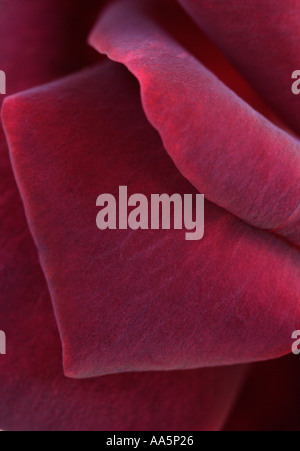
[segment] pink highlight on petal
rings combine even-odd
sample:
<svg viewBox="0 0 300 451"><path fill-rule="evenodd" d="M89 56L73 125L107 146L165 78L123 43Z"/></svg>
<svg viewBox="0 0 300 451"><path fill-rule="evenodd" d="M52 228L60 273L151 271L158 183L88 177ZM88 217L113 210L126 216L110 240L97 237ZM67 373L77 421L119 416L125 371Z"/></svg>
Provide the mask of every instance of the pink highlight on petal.
<svg viewBox="0 0 300 451"><path fill-rule="evenodd" d="M288 219L285 223L278 227L272 230L272 232L280 232L284 230L286 228L291 226L297 222L299 221L300 217L300 203L298 207L294 212Z"/></svg>

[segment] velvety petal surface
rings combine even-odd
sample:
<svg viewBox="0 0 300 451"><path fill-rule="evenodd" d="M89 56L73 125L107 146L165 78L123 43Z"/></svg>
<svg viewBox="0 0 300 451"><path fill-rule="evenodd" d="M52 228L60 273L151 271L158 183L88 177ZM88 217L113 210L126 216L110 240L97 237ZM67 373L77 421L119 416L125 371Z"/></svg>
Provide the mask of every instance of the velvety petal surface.
<svg viewBox="0 0 300 451"><path fill-rule="evenodd" d="M184 179L164 150L159 137L144 116L135 79L120 65L108 62L102 65L55 83L8 98L4 104L3 117L16 176L54 304L64 349L64 364L66 375L82 378L118 372L183 369L245 362L274 358L290 352L292 331L296 329L300 318L299 251L269 233L252 228L220 208L206 203L206 234L202 241L186 241L184 230L99 230L96 226L96 199L100 194L109 193L118 198L118 186L128 186L128 194L143 193L150 199L150 194L196 194L196 190Z"/></svg>
<svg viewBox="0 0 300 451"><path fill-rule="evenodd" d="M40 294L37 300L37 281L39 273L35 266L36 257L32 251L33 247L26 247L24 242L11 256L19 259L19 278L14 280L17 287L14 292L10 291L12 297L9 304L0 304L2 314L1 325L7 330L8 348L7 356L0 356L0 429L8 431L128 431L149 430L157 431L204 430L218 430L223 427L238 395L247 370L243 367L231 367L179 372L132 374L110 376L83 381L70 380L63 375L61 361L61 346L54 319L50 299L45 287L40 289ZM25 255L20 262L20 251ZM29 289L34 284L35 290Z"/></svg>
<svg viewBox="0 0 300 451"><path fill-rule="evenodd" d="M223 368L183 372L112 376L88 381L72 381L63 375L61 359L61 345L46 284L24 214L23 207L13 176L4 135L1 128L0 135L0 297L0 329L7 333L7 355L0 358L0 429L33 431L80 430L219 430L224 423L241 386L247 368ZM91 5L97 11L100 2L89 3L82 11L83 2L71 1L12 1L0 3L0 67L6 71L9 93L43 83L83 65L91 59L84 47L85 36L93 18L88 10Z"/></svg>
<svg viewBox="0 0 300 451"><path fill-rule="evenodd" d="M196 192L184 181L166 158L160 141L143 118L136 87L129 77L112 66L104 66L9 100L7 108L7 120L18 179L28 216L54 302L65 351L65 366L70 375L78 377L110 371L128 371L127 361L131 368L165 367L180 366L226 361L230 352L237 361L273 357L289 351L290 330L299 329L299 259L297 251L264 233L254 231L211 204L207 204L209 241L196 244L195 257L178 232L165 236L99 236L86 220L95 221L94 198L103 187L116 193L119 172L132 191L156 189ZM0 329L7 332L8 354L0 357L0 430L220 430L233 410L227 430L299 430L297 377L299 367L297 357L256 365L240 399L233 409L248 367L223 367L199 370L116 375L81 381L67 379L61 370L61 346L48 292L35 247L29 232L11 168L4 136L0 130ZM0 4L0 68L8 74L8 94L53 80L98 58L84 46L84 38L101 6L100 2L13 0ZM172 39L256 110L282 129L282 125L179 8L152 2L147 11L148 19L167 32ZM243 41L239 26L239 19L247 20L234 3L201 2L201 19L191 1L183 5L248 79L291 125L298 131L296 103L290 108L285 86L278 96L263 88L266 72L254 66L248 78L243 51L235 59L233 46ZM272 27L287 61L296 47L290 44L291 26L297 18L296 2L272 2L265 5L266 17L279 18L265 26L257 15L260 37L249 39L250 55L260 54L277 64L274 86L279 87L280 61L261 31ZM297 244L298 209L276 227ZM225 19L227 14L232 42L227 46L227 31L219 19L220 8ZM179 299L175 289L165 298L168 285L178 276ZM258 2L243 2L249 14L258 11ZM152 284L158 283L158 298L151 297ZM111 251L115 268L106 268ZM90 343L95 340L92 357L87 359ZM84 211L81 207L90 199L92 205ZM144 308L142 302L150 299L155 301ZM71 281L75 285L68 290L63 286ZM110 281L116 285L111 299ZM142 356L143 345L151 355ZM145 22L136 20L137 31ZM118 26L128 21L125 14ZM190 326L187 342L183 339ZM162 271L161 280L154 272ZM140 320L146 309L145 322ZM165 331L164 322L171 327ZM124 168L120 171L124 154Z"/></svg>
<svg viewBox="0 0 300 451"><path fill-rule="evenodd" d="M231 0L224 2L216 0L178 0L186 9L200 26L207 33L247 79L285 120L300 134L300 114L299 98L292 94L291 88L292 84L292 73L300 68L300 56L299 52L300 38L299 22L300 18L300 9L298 0Z"/></svg>
<svg viewBox="0 0 300 451"><path fill-rule="evenodd" d="M183 175L211 201L255 226L274 231L300 246L300 143L298 138L269 120L238 95L205 66L207 57L202 61L198 50L197 57L183 45L190 24L173 13L174 2L167 0L119 0L108 6L101 16L90 38L91 44L99 51L108 55L111 59L125 64L140 82L144 108L149 120L160 133L166 149ZM175 19L178 28L176 39L168 27L163 24L163 9L169 12L169 22ZM202 41L199 33L197 46L206 46L206 41Z"/></svg>

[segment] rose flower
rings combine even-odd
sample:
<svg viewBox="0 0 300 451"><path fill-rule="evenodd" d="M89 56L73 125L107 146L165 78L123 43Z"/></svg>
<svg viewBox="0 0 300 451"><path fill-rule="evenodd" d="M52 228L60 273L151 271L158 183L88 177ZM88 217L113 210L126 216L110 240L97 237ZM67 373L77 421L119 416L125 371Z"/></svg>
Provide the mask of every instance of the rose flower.
<svg viewBox="0 0 300 451"><path fill-rule="evenodd" d="M299 430L299 358L291 355L292 333L300 328L300 98L292 94L292 73L300 67L300 6L293 0L227 0L117 0L113 1L51 0L12 0L0 4L0 68L6 75L6 96L2 94L2 126L0 140L1 227L0 282L0 329L6 333L6 355L0 355L0 429L11 431L98 430L108 431L177 430ZM205 195L205 235L201 241L184 240L184 230L118 229L99 230L96 225L98 195L108 193L116 197L120 186L128 187L128 194L141 193L148 198L153 194Z"/></svg>

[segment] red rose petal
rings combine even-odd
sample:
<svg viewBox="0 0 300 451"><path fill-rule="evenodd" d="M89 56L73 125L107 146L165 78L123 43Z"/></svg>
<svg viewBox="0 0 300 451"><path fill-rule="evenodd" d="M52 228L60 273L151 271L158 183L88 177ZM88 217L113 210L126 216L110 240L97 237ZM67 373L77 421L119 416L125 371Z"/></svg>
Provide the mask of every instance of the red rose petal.
<svg viewBox="0 0 300 451"><path fill-rule="evenodd" d="M265 229L273 230L300 245L300 158L300 141L272 123L247 104L209 71L170 34L160 24L160 10L167 6L172 17L172 1L127 0L115 2L105 10L90 38L92 45L99 51L106 54L113 60L124 63L138 79L141 85L144 108L149 119L162 136L165 146L182 174L201 192L210 200L253 225ZM288 222L288 228L282 227Z"/></svg>
<svg viewBox="0 0 300 451"><path fill-rule="evenodd" d="M159 137L145 119L139 100L139 93L135 82L119 64L108 63L53 84L12 97L5 102L3 117L8 136L17 179L54 303L64 348L65 373L73 377L87 377L123 371L167 370L240 363L277 357L291 351L291 331L295 330L300 317L300 255L298 251L269 233L254 229L209 202L206 206L206 236L201 242L186 242L183 231L154 231L108 230L100 232L96 226L96 200L99 194L110 193L117 197L119 185L127 185L130 194L175 193L197 193L176 169L162 147Z"/></svg>
<svg viewBox="0 0 300 451"><path fill-rule="evenodd" d="M31 256L33 247L27 247L25 242L21 242L17 251L13 251L13 240L8 236L13 259L19 259L19 279L14 279L15 291L10 288L11 300L6 304L1 296L0 302L1 316L1 325L7 332L8 351L6 356L0 356L0 428L7 431L140 431L220 430L225 423L243 383L247 367L229 367L176 372L114 375L92 380L80 381L67 379L62 373L61 360L61 347L51 307L51 303L45 287L37 298L37 281L40 277L36 264L36 256ZM33 284L35 289L31 290Z"/></svg>
<svg viewBox="0 0 300 451"><path fill-rule="evenodd" d="M0 273L0 328L8 331L8 355L0 358L0 428L9 430L218 430L224 423L241 384L244 368L232 367L168 373L155 373L106 377L88 381L71 381L62 376L60 354L61 350L47 292L36 254L24 217L21 204L9 166L6 147L1 136L0 151L1 190L0 205L1 242ZM78 36L78 30L74 33L66 23L75 22L70 10L62 19L59 13L67 2L62 1L24 2L14 0L5 4L0 16L1 27L0 54L0 65L9 75L8 89L10 93L51 79L83 64L85 50L79 40L71 46L63 45ZM266 388L270 387L269 379L277 372L278 363L263 365L272 369L269 377L259 372L256 388L250 388L251 404L246 404L244 396L229 425L252 430L252 426L272 425L273 430L283 429L283 416L287 421L287 430L293 426L297 413L297 396L291 397L294 393L289 373L278 384L280 391L272 384L270 392L279 402L271 405L266 401L262 410L258 402L260 397L265 400ZM73 0L67 3L82 16L82 11ZM54 43L61 52L61 57L52 51ZM263 382L263 391L257 391ZM5 54L9 62L2 60ZM33 26L26 25L30 19ZM257 419L262 411L264 417ZM290 387L290 394L284 388Z"/></svg>
<svg viewBox="0 0 300 451"><path fill-rule="evenodd" d="M230 0L223 2L216 0L179 0L199 25L214 41L230 59L241 72L270 104L274 107L290 125L300 134L299 98L291 93L292 79L292 73L300 68L300 55L299 51L300 39L300 12L299 3L294 0L270 0L266 2L259 0Z"/></svg>
<svg viewBox="0 0 300 451"><path fill-rule="evenodd" d="M35 248L24 217L23 208L12 173L2 129L0 135L0 222L1 226L0 241L0 329L7 333L7 356L0 356L0 429L38 431L77 430L218 430L224 423L241 384L246 368L223 368L181 372L114 376L88 381L72 381L63 376L61 362L61 347L48 293ZM84 49L82 44L85 31L73 30L70 35L70 23L77 24L75 12L80 13L80 19L84 22L84 13L77 1L18 1L14 0L1 5L0 25L0 67L7 71L8 89L9 93L44 82L85 63ZM66 33L77 41L73 51L66 45Z"/></svg>

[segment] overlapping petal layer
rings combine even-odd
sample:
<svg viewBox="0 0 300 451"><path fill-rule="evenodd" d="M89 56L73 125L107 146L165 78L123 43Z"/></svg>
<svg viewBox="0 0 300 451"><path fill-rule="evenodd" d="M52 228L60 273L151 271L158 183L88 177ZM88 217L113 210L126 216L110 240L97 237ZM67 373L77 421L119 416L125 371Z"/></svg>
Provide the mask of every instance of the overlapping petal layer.
<svg viewBox="0 0 300 451"><path fill-rule="evenodd" d="M182 368L273 358L289 352L291 331L299 328L299 251L267 233L253 229L208 202L206 208L206 237L202 243L186 243L181 232L99 232L95 227L95 198L103 191L115 193L122 182L133 192L196 192L172 166L158 137L144 117L135 81L118 66L107 64L11 98L5 107L5 117L17 179L52 298L64 348L64 366L69 376L84 377L118 371ZM0 136L0 328L7 332L8 354L0 359L0 430L219 430L225 424L248 370L248 365L195 370L114 375L91 380L69 380L62 374L61 347L47 287L27 224L1 129ZM260 167L263 151L255 168L257 180L266 180L272 203L261 206L256 196L252 208L246 193L244 211L238 191L230 198L226 189L240 186L238 179L228 181L222 171L218 174L225 182L225 197L219 203L243 217L261 227L276 228L291 241L299 244L299 211L296 206L298 193L298 141L273 115L252 90L173 2L135 2L124 2L125 11L118 2L102 18L91 40L98 49L114 41L114 51L138 67L146 114L163 136L167 149L179 168L176 150L189 148L189 140L178 141L178 149L173 145L182 124L176 116L185 113L187 130L197 143L215 140L215 148L227 136L224 130L227 126L233 141L239 139L245 160L239 158L238 149L227 154L228 170L245 168L249 149L242 146L246 138L252 145L261 131L266 152L275 161ZM96 59L84 46L84 37L101 4L96 0L85 5L82 0L21 1L13 0L0 6L0 67L8 74L8 94L53 80ZM243 55L239 45L244 43L238 20L229 29L220 22L231 23L238 16L248 28L237 2L202 2L182 1L191 15L231 59L236 66L296 131L300 131L295 98L287 98L287 91L271 96L284 82L285 69L266 36L270 35L271 20L265 31L258 15L255 29L262 45L253 32ZM299 429L297 418L297 358L257 365L227 425L227 429ZM296 2L286 3L271 1L277 21L271 28L283 40L278 49L289 64L296 59L297 27L292 42L290 29L297 19ZM196 172L195 159L185 160L186 175L199 189L206 184L211 192L209 178ZM260 64L269 58L277 68L272 73L274 84L267 89L266 72ZM180 92L181 88L194 95L200 79L200 100L198 109ZM243 2L251 21L258 10L258 2ZM218 98L206 94L205 90L217 88ZM233 124L223 119L220 109L227 112ZM141 56L154 63L152 72ZM119 45L121 29L127 45ZM247 55L259 64L247 65ZM271 184L273 176L277 177L278 187ZM202 150L203 161L210 155Z"/></svg>
<svg viewBox="0 0 300 451"><path fill-rule="evenodd" d="M52 311L51 302L45 286L37 287L40 276L36 257L33 246L28 246L25 240L19 244L18 250L13 250L14 238L6 234L7 245L11 250L12 258L18 259L18 278L14 278L15 290L10 289L11 299L5 304L1 298L0 308L2 313L1 324L8 332L8 354L0 359L0 428L9 431L125 431L152 430L156 431L203 430L219 430L225 423L243 383L248 368L238 367L218 368L179 372L132 374L118 375L83 381L70 380L63 375L61 360L61 346ZM38 289L40 293L37 299Z"/></svg>
<svg viewBox="0 0 300 451"><path fill-rule="evenodd" d="M4 136L1 129L0 144L0 231L0 329L7 333L7 355L0 358L0 429L37 431L46 430L142 430L219 429L224 423L238 393L247 368L223 368L182 372L114 376L88 381L72 381L63 375L61 360L61 344L52 311L51 302L35 248L24 216L23 207L12 172ZM9 93L43 83L83 65L87 61L83 44L87 29L73 28L74 24L85 20L82 11L83 2L29 1L14 1L5 3L5 9L1 9L0 67L6 71ZM96 1L93 6L96 10L99 6ZM63 43L67 41L72 43L72 47Z"/></svg>
<svg viewBox="0 0 300 451"><path fill-rule="evenodd" d="M99 51L108 55L111 59L124 63L136 76L141 84L144 108L150 121L159 132L170 155L181 172L199 191L204 193L208 199L253 225L265 229L274 230L296 244L300 245L300 141L290 133L275 125L258 112L224 84L182 45L180 35L188 32L184 25L189 26L189 22L177 22L179 39L175 39L167 27L161 24L161 10L166 8L172 18L172 1L168 0L119 0L108 7L102 15L90 38L92 45ZM199 37L198 46L205 46L206 42Z"/></svg>
<svg viewBox="0 0 300 451"><path fill-rule="evenodd" d="M121 65L108 63L53 84L10 97L4 105L3 117L17 179L54 303L64 348L65 371L71 377L88 377L123 371L167 370L240 363L277 357L289 352L291 331L295 329L300 317L299 252L275 236L251 227L209 202L206 206L206 236L201 242L185 241L184 230L113 230L99 231L96 226L96 200L99 194L108 193L118 196L118 186L128 186L129 194L142 193L149 197L154 193L195 193L194 189L176 169L163 148L159 137L145 119L136 83Z"/></svg>
<svg viewBox="0 0 300 451"><path fill-rule="evenodd" d="M216 0L178 0L207 34L211 37L244 76L282 117L300 134L300 114L299 99L291 93L292 73L300 68L300 56L299 52L300 36L300 30L299 26L300 16L299 2L295 0L270 0L266 1L256 0L231 0L224 2Z"/></svg>

